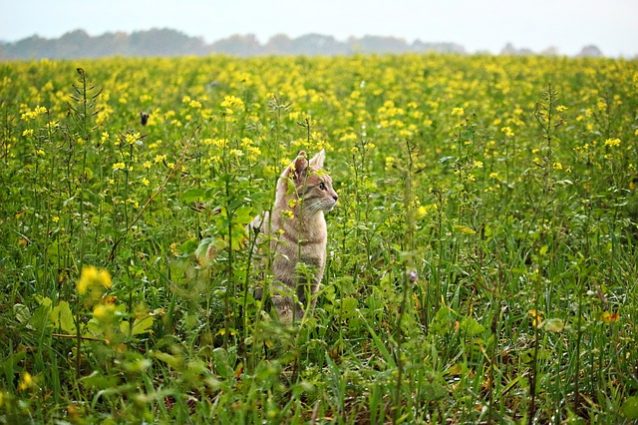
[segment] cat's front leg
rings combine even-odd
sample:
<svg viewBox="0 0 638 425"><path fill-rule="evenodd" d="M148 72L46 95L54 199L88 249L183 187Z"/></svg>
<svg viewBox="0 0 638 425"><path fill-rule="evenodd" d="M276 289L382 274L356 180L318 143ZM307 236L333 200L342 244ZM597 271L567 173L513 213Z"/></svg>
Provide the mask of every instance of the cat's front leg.
<svg viewBox="0 0 638 425"><path fill-rule="evenodd" d="M303 317L303 308L294 298L294 292L292 288L284 284L280 283L275 285L271 299L273 307L276 309L278 317L281 323L288 325L292 324L293 319L298 320Z"/></svg>

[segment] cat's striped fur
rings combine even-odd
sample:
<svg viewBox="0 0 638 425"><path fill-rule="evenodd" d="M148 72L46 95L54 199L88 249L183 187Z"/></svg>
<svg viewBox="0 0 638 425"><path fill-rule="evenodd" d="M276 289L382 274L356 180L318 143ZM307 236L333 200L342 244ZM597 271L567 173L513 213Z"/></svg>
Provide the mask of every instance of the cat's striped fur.
<svg viewBox="0 0 638 425"><path fill-rule="evenodd" d="M257 246L268 241L273 255L272 268L275 284L271 291L272 302L282 322L289 323L302 317L304 312L303 306L307 305L309 294L312 307L316 301L316 294L323 276L326 262L327 228L324 213L330 211L336 204L338 197L332 185L332 179L323 169L326 152L322 150L308 161L305 152L301 151L293 163L284 170L278 179L275 200L271 216L266 212L254 218L250 226L258 235Z"/></svg>

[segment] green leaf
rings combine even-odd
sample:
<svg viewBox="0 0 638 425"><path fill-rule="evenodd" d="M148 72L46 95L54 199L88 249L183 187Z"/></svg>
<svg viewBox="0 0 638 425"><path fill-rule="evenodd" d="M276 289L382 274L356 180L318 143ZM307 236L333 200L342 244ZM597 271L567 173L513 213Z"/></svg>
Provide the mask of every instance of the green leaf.
<svg viewBox="0 0 638 425"><path fill-rule="evenodd" d="M430 329L433 334L439 335L443 335L453 330L453 328L455 317L455 312L447 306L442 305L437 312L434 317L431 324Z"/></svg>
<svg viewBox="0 0 638 425"><path fill-rule="evenodd" d="M52 300L48 297L43 297L39 295L35 295L35 299L37 300L39 304L46 307L50 307L52 304Z"/></svg>
<svg viewBox="0 0 638 425"><path fill-rule="evenodd" d="M621 408L622 412L624 416L630 419L638 419L638 396L633 396L626 399Z"/></svg>
<svg viewBox="0 0 638 425"><path fill-rule="evenodd" d="M204 189L196 188L192 188L187 190L182 193L181 198L184 202L189 203L194 202L200 200L204 198L206 193Z"/></svg>
<svg viewBox="0 0 638 425"><path fill-rule="evenodd" d="M61 301L57 306L53 308L50 314L50 318L54 326L68 333L72 334L76 334L76 328L72 312L69 305L67 301Z"/></svg>
<svg viewBox="0 0 638 425"><path fill-rule="evenodd" d="M353 318L356 314L356 310L358 306L358 300L353 297L346 297L341 300L341 309L340 313L343 318Z"/></svg>
<svg viewBox="0 0 638 425"><path fill-rule="evenodd" d="M468 337L473 337L481 334L485 331L485 327L482 325L472 317L466 317L461 321L460 325L460 329L464 331Z"/></svg>
<svg viewBox="0 0 638 425"><path fill-rule="evenodd" d="M185 255L187 256L191 254L196 250L198 245L198 241L195 239L189 239L181 244L179 248L179 251L181 255Z"/></svg>
<svg viewBox="0 0 638 425"><path fill-rule="evenodd" d="M31 317L31 315L30 311L27 306L18 303L13 306L13 309L16 320L22 324L27 324Z"/></svg>
<svg viewBox="0 0 638 425"><path fill-rule="evenodd" d="M563 331L565 327L564 321L558 318L551 318L544 321L543 325L546 331L552 332L559 333Z"/></svg>
<svg viewBox="0 0 638 425"><path fill-rule="evenodd" d="M86 327L87 333L83 335L88 337L93 336L100 336L103 334L103 330L101 325L99 321L94 318L92 318L87 322Z"/></svg>
<svg viewBox="0 0 638 425"><path fill-rule="evenodd" d="M223 378L232 378L234 372L231 364L230 364L228 352L224 349L220 347L213 350L213 363L215 372Z"/></svg>
<svg viewBox="0 0 638 425"><path fill-rule="evenodd" d="M4 372L8 375L13 375L14 371L18 369L20 364L26 357L26 352L22 351L11 354L0 362L0 366Z"/></svg>
<svg viewBox="0 0 638 425"><path fill-rule="evenodd" d="M133 322L132 335L137 335L149 332L152 332L152 328L154 320L152 316L149 315L141 319L137 319Z"/></svg>
<svg viewBox="0 0 638 425"><path fill-rule="evenodd" d="M467 226L463 225L454 225L454 230L457 232L468 235L475 235L476 233L477 232L473 229Z"/></svg>
<svg viewBox="0 0 638 425"><path fill-rule="evenodd" d="M153 352L152 355L157 359L165 363L175 370L180 370L183 366L183 359L180 357L172 355L167 353L161 352Z"/></svg>
<svg viewBox="0 0 638 425"><path fill-rule="evenodd" d="M89 389L96 390L102 390L108 388L115 387L117 384L117 378L114 376L107 376L103 375L98 371L94 371L93 373L80 379L80 381L84 387Z"/></svg>
<svg viewBox="0 0 638 425"><path fill-rule="evenodd" d="M422 383L423 395L427 401L434 401L442 398L447 394L447 390L445 381L438 373L431 371L427 371L425 374L425 378Z"/></svg>

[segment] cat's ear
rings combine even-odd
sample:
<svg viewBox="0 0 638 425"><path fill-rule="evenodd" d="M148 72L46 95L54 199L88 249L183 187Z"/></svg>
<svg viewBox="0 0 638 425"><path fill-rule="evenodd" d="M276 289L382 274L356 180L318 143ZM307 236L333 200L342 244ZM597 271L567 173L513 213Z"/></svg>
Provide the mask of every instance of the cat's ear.
<svg viewBox="0 0 638 425"><path fill-rule="evenodd" d="M323 149L315 155L310 161L309 163L312 168L316 170L321 169L323 168L325 159L325 150Z"/></svg>
<svg viewBox="0 0 638 425"><path fill-rule="evenodd" d="M306 176L309 164L307 158L306 160L306 155L305 151L300 151L297 156L294 162L294 175L296 180L299 181Z"/></svg>

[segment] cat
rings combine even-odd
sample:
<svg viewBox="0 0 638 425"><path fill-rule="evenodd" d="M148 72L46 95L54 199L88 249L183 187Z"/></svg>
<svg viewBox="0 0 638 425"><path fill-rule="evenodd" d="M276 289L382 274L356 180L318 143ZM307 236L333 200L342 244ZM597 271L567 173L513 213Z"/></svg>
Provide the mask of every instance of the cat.
<svg viewBox="0 0 638 425"><path fill-rule="evenodd" d="M269 241L271 254L273 254L272 271L275 281L271 293L271 300L281 322L287 324L304 317L304 306L308 303L307 295L311 295L311 309L316 305L316 295L323 277L326 262L327 228L324 213L331 211L337 203L338 196L333 187L331 177L324 171L325 151L321 151L308 161L305 151L300 151L294 161L283 170L277 182L275 200L271 214L266 211L254 218L249 227L256 233L257 246L262 245Z"/></svg>

